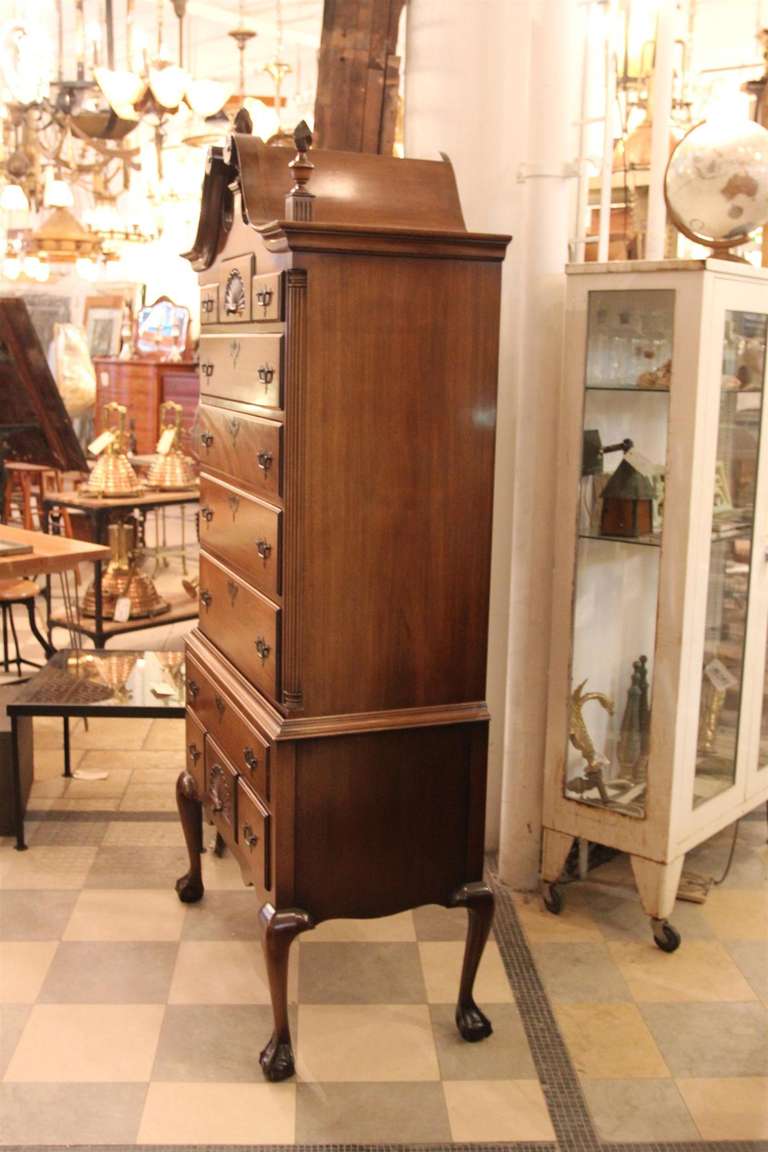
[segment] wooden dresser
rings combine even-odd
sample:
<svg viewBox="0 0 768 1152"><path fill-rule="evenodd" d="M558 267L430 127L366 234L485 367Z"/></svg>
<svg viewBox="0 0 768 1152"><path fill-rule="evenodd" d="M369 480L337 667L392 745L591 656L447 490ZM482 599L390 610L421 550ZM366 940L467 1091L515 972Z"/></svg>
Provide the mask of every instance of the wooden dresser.
<svg viewBox="0 0 768 1152"><path fill-rule="evenodd" d="M203 325L200 347L200 620L187 648L187 764L176 789L191 865L176 887L182 901L200 900L203 808L257 893L276 1028L260 1059L267 1078L281 1080L294 1072L287 1012L287 953L295 935L330 917L378 917L428 903L467 906L469 927L456 1024L466 1040L481 1040L492 1028L472 998L473 980L492 921L493 896L482 880L488 720L485 684L501 267L509 237L466 233L451 165L347 153L304 153L310 142L297 128L298 153L289 170L290 153L240 133L210 156L197 239L189 256L200 276Z"/></svg>
<svg viewBox="0 0 768 1152"><path fill-rule="evenodd" d="M160 435L159 407L164 401L172 400L182 406L182 424L185 431L191 436L199 395L197 367L193 361L165 362L138 358L124 361L114 357L96 357L94 361L97 384L94 421L96 434L102 431L103 410L105 405L113 401L123 404L127 407L136 440L136 453L153 454ZM189 451L190 440L186 438L183 447Z"/></svg>

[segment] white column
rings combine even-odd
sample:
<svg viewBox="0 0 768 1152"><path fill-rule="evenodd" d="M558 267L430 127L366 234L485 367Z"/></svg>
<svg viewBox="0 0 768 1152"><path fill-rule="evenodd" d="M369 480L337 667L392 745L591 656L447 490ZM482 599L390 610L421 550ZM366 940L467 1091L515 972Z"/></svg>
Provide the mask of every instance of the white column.
<svg viewBox="0 0 768 1152"><path fill-rule="evenodd" d="M406 155L433 158L442 150L453 160L468 228L513 233L503 283L488 682L488 700L492 715L488 807L488 846L499 845L502 874L513 886L532 887L538 872L552 551L552 483L555 470L554 433L560 375L562 292L570 217L568 185L558 175L575 153L572 124L579 101L573 82L572 37L577 0L409 0L406 48L405 123ZM541 174L520 184L519 169L528 162Z"/></svg>

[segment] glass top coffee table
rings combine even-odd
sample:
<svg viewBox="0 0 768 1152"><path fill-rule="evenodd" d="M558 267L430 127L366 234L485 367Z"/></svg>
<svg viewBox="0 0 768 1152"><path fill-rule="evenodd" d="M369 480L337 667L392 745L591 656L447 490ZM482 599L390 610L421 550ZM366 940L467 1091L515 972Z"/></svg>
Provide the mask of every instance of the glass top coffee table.
<svg viewBox="0 0 768 1152"><path fill-rule="evenodd" d="M29 724L34 716L61 716L64 724L64 776L71 776L69 726L69 717L183 718L185 710L185 661L183 652L100 650L70 650L61 650L35 675L22 686L6 710L11 721L13 796L17 850L25 850L23 819L25 804L21 786L19 754L20 724Z"/></svg>

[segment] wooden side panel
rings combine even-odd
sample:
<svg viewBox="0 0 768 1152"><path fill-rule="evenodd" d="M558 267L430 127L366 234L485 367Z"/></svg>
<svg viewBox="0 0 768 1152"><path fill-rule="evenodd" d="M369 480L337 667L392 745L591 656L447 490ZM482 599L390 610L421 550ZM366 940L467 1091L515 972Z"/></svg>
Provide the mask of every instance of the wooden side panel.
<svg viewBox="0 0 768 1152"><path fill-rule="evenodd" d="M308 716L484 700L490 559L500 271L498 263L311 255L304 258L307 274L306 504L303 569L304 637L303 707Z"/></svg>
<svg viewBox="0 0 768 1152"><path fill-rule="evenodd" d="M472 750L473 724L449 727L336 737L296 742L295 903L316 918L381 916L429 902L446 903L459 884L482 878L482 844L468 865L467 854L473 798Z"/></svg>

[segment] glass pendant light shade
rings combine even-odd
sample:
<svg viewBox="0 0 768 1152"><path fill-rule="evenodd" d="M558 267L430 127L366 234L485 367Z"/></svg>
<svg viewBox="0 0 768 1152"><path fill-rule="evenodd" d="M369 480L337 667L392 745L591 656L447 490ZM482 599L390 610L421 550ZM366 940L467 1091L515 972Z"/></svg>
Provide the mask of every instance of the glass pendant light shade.
<svg viewBox="0 0 768 1152"><path fill-rule="evenodd" d="M134 105L138 104L146 91L146 83L140 76L128 71L97 68L94 73L95 78L103 94L110 105L121 119L138 121L139 117Z"/></svg>
<svg viewBox="0 0 768 1152"><path fill-rule="evenodd" d="M247 98L243 105L251 115L253 126L253 135L258 137L264 141L268 140L280 130L279 118L275 109L266 105L263 101L253 98Z"/></svg>
<svg viewBox="0 0 768 1152"><path fill-rule="evenodd" d="M72 190L69 184L61 178L52 178L47 181L44 193L44 207L63 207L70 208L74 206L74 198Z"/></svg>
<svg viewBox="0 0 768 1152"><path fill-rule="evenodd" d="M212 80L192 80L187 84L186 95L187 102L194 113L199 116L205 118L213 115L222 109L232 93L232 87Z"/></svg>
<svg viewBox="0 0 768 1152"><path fill-rule="evenodd" d="M188 74L182 69L175 65L166 65L161 67L154 67L149 69L149 88L156 102L163 108L168 110L177 109L182 101L190 81Z"/></svg>
<svg viewBox="0 0 768 1152"><path fill-rule="evenodd" d="M11 183L4 186L0 195L0 207L7 212L29 212L29 202L23 188L17 184Z"/></svg>

